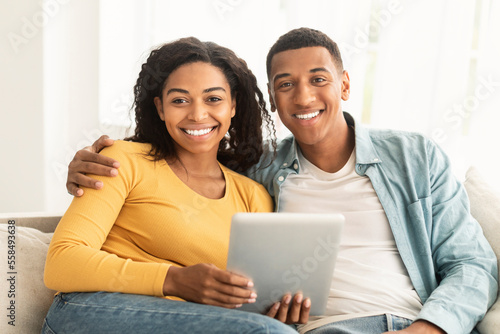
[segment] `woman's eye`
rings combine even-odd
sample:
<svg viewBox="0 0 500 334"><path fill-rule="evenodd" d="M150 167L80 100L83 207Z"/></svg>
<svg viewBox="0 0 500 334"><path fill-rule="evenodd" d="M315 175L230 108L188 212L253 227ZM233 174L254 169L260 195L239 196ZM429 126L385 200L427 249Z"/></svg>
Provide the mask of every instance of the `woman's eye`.
<svg viewBox="0 0 500 334"><path fill-rule="evenodd" d="M208 101L211 102L215 102L222 101L222 99L218 97L212 97L208 98Z"/></svg>
<svg viewBox="0 0 500 334"><path fill-rule="evenodd" d="M179 99L175 99L171 102L173 103L178 104L180 104L188 102L184 99L178 98Z"/></svg>

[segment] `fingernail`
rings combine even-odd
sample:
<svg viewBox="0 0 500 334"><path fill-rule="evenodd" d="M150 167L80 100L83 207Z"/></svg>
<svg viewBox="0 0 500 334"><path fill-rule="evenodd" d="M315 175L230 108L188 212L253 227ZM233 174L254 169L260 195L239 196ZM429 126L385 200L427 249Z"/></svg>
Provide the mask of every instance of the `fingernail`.
<svg viewBox="0 0 500 334"><path fill-rule="evenodd" d="M254 292L252 292L250 296L250 298L255 299L257 298L257 294Z"/></svg>
<svg viewBox="0 0 500 334"><path fill-rule="evenodd" d="M284 304L289 304L291 300L291 296L289 295L288 294L285 298L284 302L286 303Z"/></svg>
<svg viewBox="0 0 500 334"><path fill-rule="evenodd" d="M298 294L296 298L296 302L300 304L302 302L303 298L302 294Z"/></svg>
<svg viewBox="0 0 500 334"><path fill-rule="evenodd" d="M76 193L77 193L77 196L82 196L83 194L83 190L82 189L78 189Z"/></svg>
<svg viewBox="0 0 500 334"><path fill-rule="evenodd" d="M274 304L273 307L275 310L278 310L280 306L280 302L278 302Z"/></svg>
<svg viewBox="0 0 500 334"><path fill-rule="evenodd" d="M248 303L255 303L256 299L254 298L250 299L248 299Z"/></svg>
<svg viewBox="0 0 500 334"><path fill-rule="evenodd" d="M253 287L254 285L255 284L251 281L250 280L247 284L247 287Z"/></svg>
<svg viewBox="0 0 500 334"><path fill-rule="evenodd" d="M307 309L308 308L311 306L311 300L308 298L307 298L304 303L304 305Z"/></svg>
<svg viewBox="0 0 500 334"><path fill-rule="evenodd" d="M118 175L118 171L116 169L112 169L110 172L110 175L113 176L117 176Z"/></svg>
<svg viewBox="0 0 500 334"><path fill-rule="evenodd" d="M103 183L99 181L95 183L95 187L99 189L103 187Z"/></svg>
<svg viewBox="0 0 500 334"><path fill-rule="evenodd" d="M119 168L120 167L120 163L118 162L114 162L113 165L114 168Z"/></svg>
<svg viewBox="0 0 500 334"><path fill-rule="evenodd" d="M242 304L239 304L235 305L235 308L239 308L242 307Z"/></svg>

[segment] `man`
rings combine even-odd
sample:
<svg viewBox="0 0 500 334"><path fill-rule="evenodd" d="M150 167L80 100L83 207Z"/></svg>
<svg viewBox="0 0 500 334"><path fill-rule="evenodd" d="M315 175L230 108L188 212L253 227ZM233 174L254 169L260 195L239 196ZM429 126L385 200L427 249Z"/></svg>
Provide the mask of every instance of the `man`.
<svg viewBox="0 0 500 334"><path fill-rule="evenodd" d="M452 175L447 157L436 145L418 134L394 131L366 129L341 110L341 101L349 99L350 83L348 72L344 71L337 45L323 33L312 29L302 28L287 32L272 46L267 58L268 87L271 106L293 135L280 142L275 160L260 162L264 169L253 168L246 174L265 186L274 198L277 211L324 212L342 212L346 217L346 224L325 317L311 318L306 325L298 327L301 332L316 333L379 333L397 329L402 333L469 333L482 318L496 297L498 283L496 259L477 222L470 216L467 196L462 186ZM118 171L110 167L116 162L91 152L111 143L103 138L91 149L79 151L70 166L67 188L74 195L84 194L76 185L103 187L80 173L112 174ZM287 317L276 316L283 322Z"/></svg>

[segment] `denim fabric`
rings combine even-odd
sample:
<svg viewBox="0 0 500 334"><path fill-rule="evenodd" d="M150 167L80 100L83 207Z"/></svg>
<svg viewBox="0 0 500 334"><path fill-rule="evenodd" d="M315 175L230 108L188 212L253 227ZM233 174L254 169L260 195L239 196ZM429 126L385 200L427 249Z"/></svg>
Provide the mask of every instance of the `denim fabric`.
<svg viewBox="0 0 500 334"><path fill-rule="evenodd" d="M359 175L369 177L388 218L398 249L414 287L424 304L418 318L434 323L449 333L469 333L486 312L496 298L498 286L498 272L496 258L479 225L470 214L468 197L463 186L452 174L448 158L437 145L419 134L392 130L368 129L355 122L351 115L344 113L345 121L355 129L356 171ZM280 142L275 160L268 155L256 166L245 174L265 186L275 201L275 206L279 212L281 187L290 173L300 173L295 139L291 136Z"/></svg>
<svg viewBox="0 0 500 334"><path fill-rule="evenodd" d="M122 334L129 333L234 333L297 333L296 331L274 319L263 315L188 302L168 300L161 298L150 296L116 293L98 292L96 293L62 293L55 296L54 301L46 317L42 330L42 334L65 333L118 333Z"/></svg>
<svg viewBox="0 0 500 334"><path fill-rule="evenodd" d="M367 317L363 317L346 320L328 324L306 332L306 334L365 334L369 333L378 334L388 331L395 331L407 328L412 322L411 320L388 314L384 315Z"/></svg>

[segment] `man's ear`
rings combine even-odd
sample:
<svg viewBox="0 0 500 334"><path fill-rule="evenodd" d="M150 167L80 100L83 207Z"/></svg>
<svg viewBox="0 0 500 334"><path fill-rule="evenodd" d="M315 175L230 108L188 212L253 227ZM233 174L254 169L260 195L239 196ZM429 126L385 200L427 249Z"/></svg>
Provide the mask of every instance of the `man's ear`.
<svg viewBox="0 0 500 334"><path fill-rule="evenodd" d="M267 84L268 90L269 99L271 107L271 111L274 112L276 111L276 108L273 96L271 90L270 84L269 83Z"/></svg>
<svg viewBox="0 0 500 334"><path fill-rule="evenodd" d="M342 74L342 89L341 96L342 100L346 101L349 99L350 93L350 79L347 71L344 70Z"/></svg>
<svg viewBox="0 0 500 334"><path fill-rule="evenodd" d="M154 99L154 103L156 107L157 111L158 114L161 120L164 121L164 114L162 106L162 101L159 97L155 97Z"/></svg>

